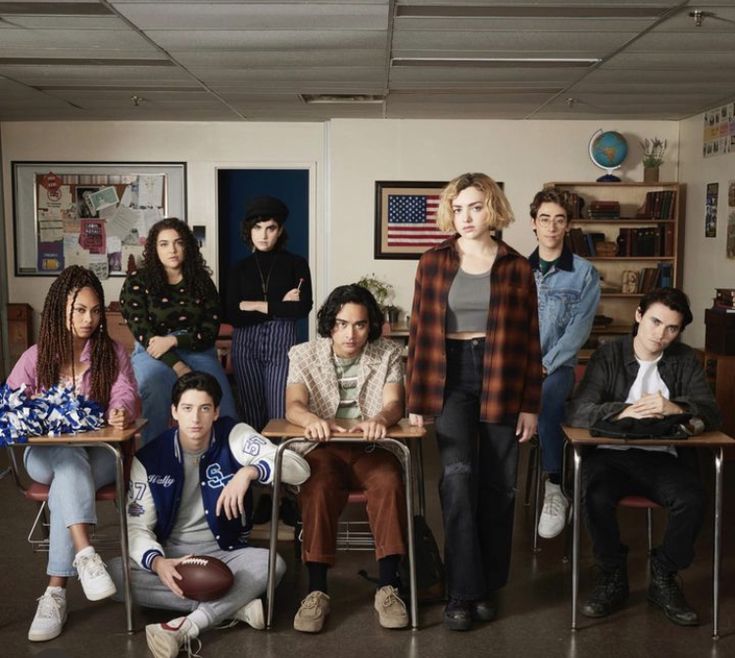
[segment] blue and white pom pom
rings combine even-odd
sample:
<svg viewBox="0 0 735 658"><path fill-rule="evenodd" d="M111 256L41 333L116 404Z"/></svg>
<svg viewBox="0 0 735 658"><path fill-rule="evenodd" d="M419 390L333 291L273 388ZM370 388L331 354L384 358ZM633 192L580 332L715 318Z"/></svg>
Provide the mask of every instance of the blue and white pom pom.
<svg viewBox="0 0 735 658"><path fill-rule="evenodd" d="M69 433L75 433L96 430L102 427L104 423L104 415L102 407L97 403L73 392L73 389L55 386L48 390L44 391L40 399L44 401L48 406L46 417L46 433L54 435Z"/></svg>

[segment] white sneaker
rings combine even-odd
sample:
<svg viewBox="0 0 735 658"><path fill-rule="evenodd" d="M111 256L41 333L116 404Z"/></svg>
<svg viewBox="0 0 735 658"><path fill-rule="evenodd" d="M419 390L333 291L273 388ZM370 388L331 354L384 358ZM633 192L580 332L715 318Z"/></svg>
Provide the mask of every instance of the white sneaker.
<svg viewBox="0 0 735 658"><path fill-rule="evenodd" d="M565 526L568 518L569 502L563 494L559 485L546 480L545 485L545 492L543 506L538 525L538 534L543 538L549 539L557 536L561 533Z"/></svg>
<svg viewBox="0 0 735 658"><path fill-rule="evenodd" d="M196 651L192 653L191 640L196 639L199 631L195 625L186 617L180 617L163 624L151 624L146 626L146 639L148 647L155 658L174 658L185 647L188 656L197 656L201 646L200 641Z"/></svg>
<svg viewBox="0 0 735 658"><path fill-rule="evenodd" d="M95 552L90 555L78 556L74 560L73 564L77 571L84 593L88 600L93 601L101 600L109 597L116 593L116 587L109 575L100 555Z"/></svg>
<svg viewBox="0 0 735 658"><path fill-rule="evenodd" d="M265 619L262 599L256 598L236 611L233 618L246 623L254 629L259 630L265 629Z"/></svg>
<svg viewBox="0 0 735 658"><path fill-rule="evenodd" d="M47 641L55 638L61 634L63 626L67 619L67 608L65 596L60 595L46 591L38 600L38 607L28 633L28 640L36 642Z"/></svg>

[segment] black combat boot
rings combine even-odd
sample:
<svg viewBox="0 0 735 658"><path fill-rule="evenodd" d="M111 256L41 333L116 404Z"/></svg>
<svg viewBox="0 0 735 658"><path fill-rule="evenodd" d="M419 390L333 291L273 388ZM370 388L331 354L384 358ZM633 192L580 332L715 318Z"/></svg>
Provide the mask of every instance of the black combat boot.
<svg viewBox="0 0 735 658"><path fill-rule="evenodd" d="M629 597L629 590L626 564L609 570L600 567L595 582L594 589L588 600L583 603L580 611L586 616L595 618L607 616L622 607Z"/></svg>
<svg viewBox="0 0 735 658"><path fill-rule="evenodd" d="M472 602L456 599L450 597L447 605L444 611L444 624L449 630L462 631L469 630L472 626Z"/></svg>
<svg viewBox="0 0 735 658"><path fill-rule="evenodd" d="M678 625L687 626L695 626L699 624L698 615L688 604L677 581L677 573L666 568L654 555L651 560L650 579L648 594L648 601L662 609L669 620Z"/></svg>

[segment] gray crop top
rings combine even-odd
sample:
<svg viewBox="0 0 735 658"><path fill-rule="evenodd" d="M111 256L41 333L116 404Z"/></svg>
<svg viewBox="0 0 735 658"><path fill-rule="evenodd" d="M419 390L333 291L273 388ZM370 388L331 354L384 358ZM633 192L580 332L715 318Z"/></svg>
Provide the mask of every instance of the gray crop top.
<svg viewBox="0 0 735 658"><path fill-rule="evenodd" d="M446 333L467 332L485 332L487 328L490 294L490 270L480 274L469 274L459 268L451 285L448 296L446 319Z"/></svg>

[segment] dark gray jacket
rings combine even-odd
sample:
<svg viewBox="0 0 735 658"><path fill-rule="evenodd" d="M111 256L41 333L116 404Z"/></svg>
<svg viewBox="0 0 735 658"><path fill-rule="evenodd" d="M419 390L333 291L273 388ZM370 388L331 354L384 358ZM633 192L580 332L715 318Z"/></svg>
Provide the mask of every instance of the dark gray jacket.
<svg viewBox="0 0 735 658"><path fill-rule="evenodd" d="M629 335L603 345L595 351L586 369L584 376L567 408L567 423L572 426L588 428L601 419L609 419L617 415L628 405L624 402L636 378L639 367L633 351L633 337ZM721 416L703 369L691 347L676 341L667 348L658 364L658 372L670 391L670 400L704 422L706 430L717 429L721 422Z"/></svg>

